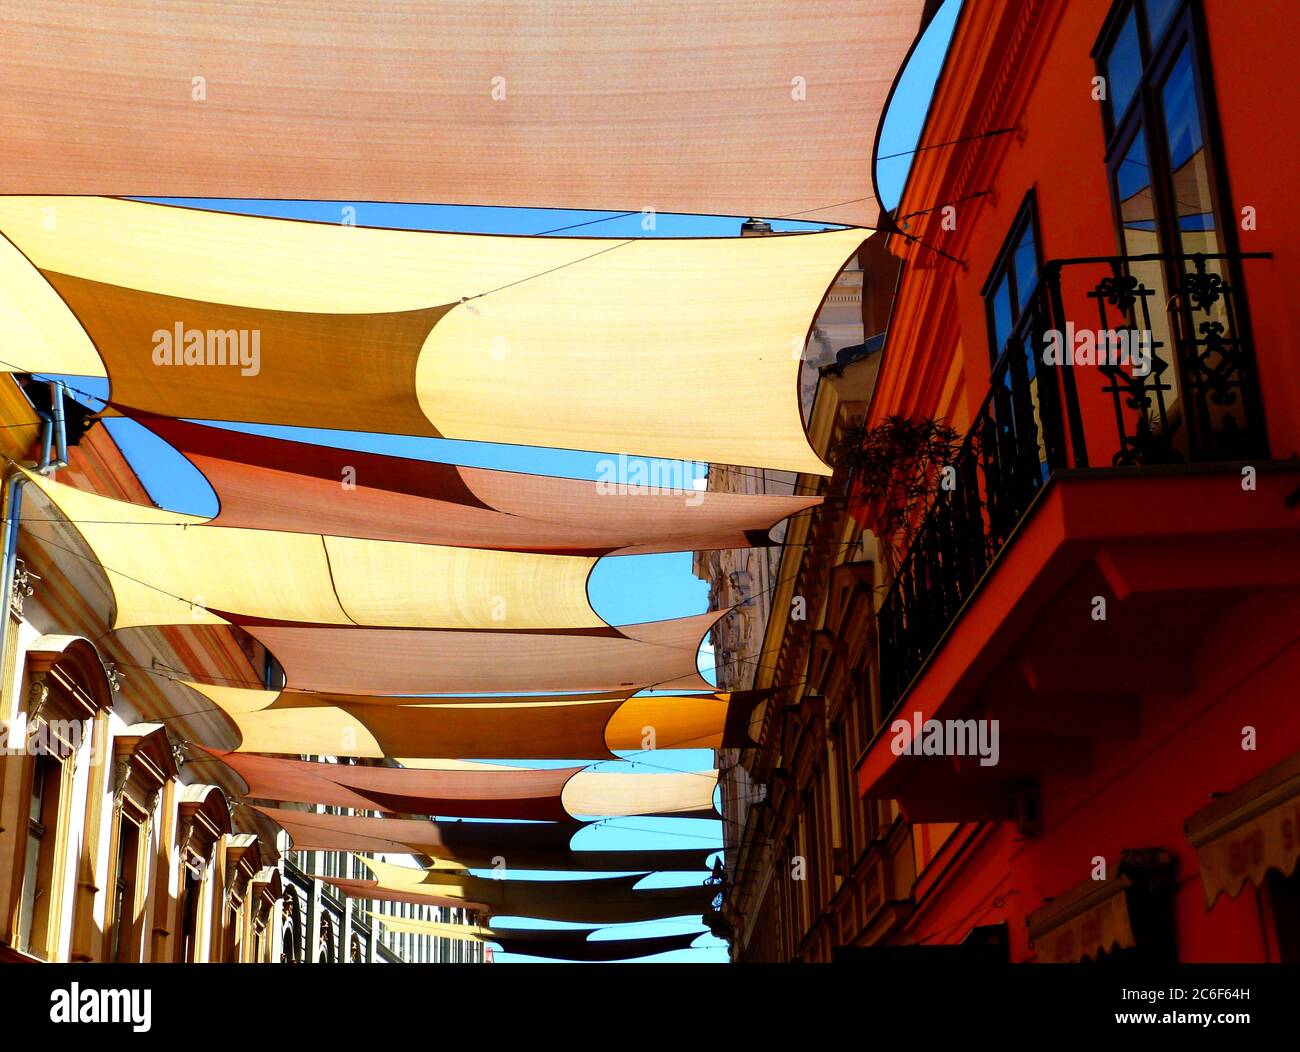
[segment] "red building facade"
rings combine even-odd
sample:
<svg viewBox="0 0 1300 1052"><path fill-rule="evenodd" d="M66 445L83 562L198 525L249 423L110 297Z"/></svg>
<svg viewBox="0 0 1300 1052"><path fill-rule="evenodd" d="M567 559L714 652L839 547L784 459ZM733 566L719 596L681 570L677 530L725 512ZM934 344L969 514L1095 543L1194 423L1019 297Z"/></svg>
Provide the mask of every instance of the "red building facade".
<svg viewBox="0 0 1300 1052"><path fill-rule="evenodd" d="M902 561L878 593L869 739L854 769L864 801L895 801L915 843L924 842L905 918L883 941L898 945L959 945L993 932L1012 960L1071 961L1117 955L1184 962L1300 960L1300 419L1300 361L1288 297L1300 284L1300 224L1288 198L1300 160L1293 129L1300 107L1291 63L1300 10L1292 0L967 0L955 33L889 244L904 265L867 424L895 416L946 421L964 437ZM930 756L901 750L900 722L949 734ZM975 755L964 734L996 740L996 754Z"/></svg>

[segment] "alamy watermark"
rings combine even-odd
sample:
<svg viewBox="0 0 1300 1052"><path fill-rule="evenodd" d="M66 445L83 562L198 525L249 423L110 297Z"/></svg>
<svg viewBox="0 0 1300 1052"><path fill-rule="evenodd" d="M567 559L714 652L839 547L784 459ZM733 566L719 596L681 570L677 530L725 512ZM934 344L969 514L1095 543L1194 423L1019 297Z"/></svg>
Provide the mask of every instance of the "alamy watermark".
<svg viewBox="0 0 1300 1052"><path fill-rule="evenodd" d="M1150 330L1128 329L1076 329L1073 322L1067 322L1065 330L1049 329L1044 334L1043 363L1049 366L1130 366L1134 376L1143 377L1150 374L1153 358L1153 340Z"/></svg>
<svg viewBox="0 0 1300 1052"><path fill-rule="evenodd" d="M260 371L260 343L261 333L259 329L201 329L188 327L178 320L171 329L158 329L152 335L153 344L152 361L157 366L191 366L238 367L242 376L256 376Z"/></svg>
<svg viewBox="0 0 1300 1052"><path fill-rule="evenodd" d="M892 734L891 749L895 755L932 756L978 756L980 766L996 766L999 761L999 721L980 719L923 719L920 712L914 712L911 720L899 719L892 722L890 728Z"/></svg>
<svg viewBox="0 0 1300 1052"><path fill-rule="evenodd" d="M600 495L675 495L684 497L684 504L689 507L697 506L703 502L707 484L707 465L691 462L638 458L621 454L616 458L605 458L597 463L596 491Z"/></svg>

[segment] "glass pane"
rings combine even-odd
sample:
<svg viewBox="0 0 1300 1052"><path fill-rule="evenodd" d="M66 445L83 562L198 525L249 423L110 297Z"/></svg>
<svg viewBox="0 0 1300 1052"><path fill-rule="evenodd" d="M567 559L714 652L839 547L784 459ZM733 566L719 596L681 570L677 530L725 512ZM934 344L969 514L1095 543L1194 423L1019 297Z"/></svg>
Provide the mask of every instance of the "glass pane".
<svg viewBox="0 0 1300 1052"><path fill-rule="evenodd" d="M1161 92L1161 97L1173 183L1173 198L1177 213L1181 250L1186 253L1200 252L1215 253L1220 251L1215 219L1211 183L1192 63L1188 48L1184 47L1171 69Z"/></svg>
<svg viewBox="0 0 1300 1052"><path fill-rule="evenodd" d="M1008 277L1004 276L992 293L992 308L994 335L993 360L997 359L1005 346L1011 332L1013 321Z"/></svg>
<svg viewBox="0 0 1300 1052"><path fill-rule="evenodd" d="M1157 47L1162 35L1181 0L1145 0L1149 41L1153 48Z"/></svg>
<svg viewBox="0 0 1300 1052"><path fill-rule="evenodd" d="M1158 251L1155 211L1151 188L1151 175L1146 146L1145 131L1139 128L1132 142L1116 167L1113 175L1120 214L1124 251L1128 256Z"/></svg>
<svg viewBox="0 0 1300 1052"><path fill-rule="evenodd" d="M1018 298L1017 318L1024 308L1037 285L1038 275L1038 263L1034 223L1031 221L1026 223L1025 229L1021 238L1014 250L1014 265Z"/></svg>
<svg viewBox="0 0 1300 1052"><path fill-rule="evenodd" d="M1144 129L1139 127L1133 141L1115 169L1112 176L1120 211L1123 254L1131 257L1172 250L1160 245ZM1169 299L1163 264L1157 261L1130 261L1125 269L1140 283L1132 323L1140 330L1149 330L1152 353L1167 364L1172 364L1171 332L1166 305ZM1157 406L1152 406L1153 417L1148 424L1149 429L1176 443L1179 422L1177 378L1172 368L1163 378L1171 387L1165 394L1166 420L1160 421ZM1121 318L1111 319L1111 325L1125 324Z"/></svg>
<svg viewBox="0 0 1300 1052"><path fill-rule="evenodd" d="M1133 98L1142 70L1142 59L1137 29L1135 12L1131 10L1105 61L1105 71L1114 119L1117 123L1124 114Z"/></svg>

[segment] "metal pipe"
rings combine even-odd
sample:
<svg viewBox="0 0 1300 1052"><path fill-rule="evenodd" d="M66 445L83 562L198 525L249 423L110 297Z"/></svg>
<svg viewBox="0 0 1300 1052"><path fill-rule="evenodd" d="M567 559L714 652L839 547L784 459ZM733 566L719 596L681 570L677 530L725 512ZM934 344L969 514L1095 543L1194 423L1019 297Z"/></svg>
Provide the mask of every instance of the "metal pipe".
<svg viewBox="0 0 1300 1052"><path fill-rule="evenodd" d="M53 470L52 457L52 452L54 432L54 423L50 414L43 409L37 409L37 413L42 421L42 448L41 457L36 470L42 475L47 475Z"/></svg>
<svg viewBox="0 0 1300 1052"><path fill-rule="evenodd" d="M3 487L3 501L4 511L3 536L0 540L0 550L2 557L0 564L0 662L6 652L8 634L10 629L10 614L16 569L23 489L27 479L14 467L6 476ZM0 698L10 684L2 683L0 687ZM0 705L0 712L7 712L7 705Z"/></svg>
<svg viewBox="0 0 1300 1052"><path fill-rule="evenodd" d="M56 445L57 461L55 467L60 468L68 466L67 455L68 453L64 399L64 383L53 379L50 383L51 401L54 423L54 436Z"/></svg>

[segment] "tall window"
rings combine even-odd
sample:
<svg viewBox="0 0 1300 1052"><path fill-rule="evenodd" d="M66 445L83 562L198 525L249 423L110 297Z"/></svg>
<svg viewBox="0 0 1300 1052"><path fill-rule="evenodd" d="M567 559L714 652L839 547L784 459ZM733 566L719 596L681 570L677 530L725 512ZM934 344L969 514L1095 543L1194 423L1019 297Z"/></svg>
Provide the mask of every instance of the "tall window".
<svg viewBox="0 0 1300 1052"><path fill-rule="evenodd" d="M1031 296L1037 288L1041 263L1035 200L1032 194L1023 202L983 291L988 319L991 362L996 364L1007 350L1010 339ZM1031 353L1030 369L1033 376Z"/></svg>
<svg viewBox="0 0 1300 1052"><path fill-rule="evenodd" d="M138 867L141 826L124 813L120 822L115 875L111 891L113 898L113 922L111 944L111 960L118 962L130 962L136 959L137 934L135 924Z"/></svg>
<svg viewBox="0 0 1300 1052"><path fill-rule="evenodd" d="M18 950L29 953L33 945L33 930L38 914L48 905L53 863L61 765L49 756L39 755L34 760L27 829L27 842L19 911Z"/></svg>
<svg viewBox="0 0 1300 1052"><path fill-rule="evenodd" d="M1157 356L1175 368L1168 370L1166 439L1180 455L1187 456L1192 437L1186 434L1184 396L1194 364L1175 353L1170 312L1181 308L1176 294L1190 265L1177 257L1198 253L1216 254L1228 251L1219 187L1220 158L1213 130L1214 112L1196 14L1189 0L1120 0L1113 7L1094 52L1098 73L1107 85L1102 111L1107 144L1107 170L1122 252L1125 256L1158 255L1163 259L1128 261L1128 272L1151 290L1151 334ZM1227 276L1223 261L1208 261L1210 271Z"/></svg>

